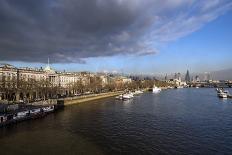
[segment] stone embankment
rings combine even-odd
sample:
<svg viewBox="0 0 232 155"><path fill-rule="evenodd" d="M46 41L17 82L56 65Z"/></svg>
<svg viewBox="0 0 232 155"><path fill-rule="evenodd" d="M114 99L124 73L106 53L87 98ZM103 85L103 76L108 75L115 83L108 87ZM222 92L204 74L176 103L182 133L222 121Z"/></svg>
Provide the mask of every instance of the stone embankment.
<svg viewBox="0 0 232 155"><path fill-rule="evenodd" d="M91 101L105 98L112 97L122 94L121 90L120 92L111 92L107 93L95 94L87 95L72 97L65 98L63 99L64 105L69 105L81 103Z"/></svg>

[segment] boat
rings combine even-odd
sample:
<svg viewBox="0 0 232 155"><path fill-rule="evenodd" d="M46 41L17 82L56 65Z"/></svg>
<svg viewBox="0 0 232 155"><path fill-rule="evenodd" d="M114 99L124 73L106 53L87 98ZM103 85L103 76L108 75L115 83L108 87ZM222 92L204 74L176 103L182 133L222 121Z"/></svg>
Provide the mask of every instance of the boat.
<svg viewBox="0 0 232 155"><path fill-rule="evenodd" d="M134 94L133 96L133 93L125 93L127 94L122 94L116 97L116 99L125 100L133 98Z"/></svg>
<svg viewBox="0 0 232 155"><path fill-rule="evenodd" d="M114 97L117 99L123 100L121 99L123 99L123 95L121 93L121 95Z"/></svg>
<svg viewBox="0 0 232 155"><path fill-rule="evenodd" d="M54 106L46 106L48 107L44 107L42 108L45 113L48 113L54 111Z"/></svg>
<svg viewBox="0 0 232 155"><path fill-rule="evenodd" d="M196 88L198 89L200 87L197 86Z"/></svg>
<svg viewBox="0 0 232 155"><path fill-rule="evenodd" d="M14 120L21 119L25 118L30 115L30 110L24 110L26 111L21 111L16 113L13 117Z"/></svg>
<svg viewBox="0 0 232 155"><path fill-rule="evenodd" d="M129 99L133 98L134 94L133 96L133 93L126 93L128 94L123 94L122 98L123 96L123 99Z"/></svg>
<svg viewBox="0 0 232 155"><path fill-rule="evenodd" d="M139 90L136 91L132 94L137 95L138 95L143 93L143 91Z"/></svg>
<svg viewBox="0 0 232 155"><path fill-rule="evenodd" d="M155 93L158 93L162 90L154 85L152 90L154 94Z"/></svg>
<svg viewBox="0 0 232 155"><path fill-rule="evenodd" d="M37 114L41 113L41 109L39 108L34 109L30 110L30 114Z"/></svg>
<svg viewBox="0 0 232 155"><path fill-rule="evenodd" d="M219 93L218 92L218 97L221 98L227 98L228 97L227 93L223 92Z"/></svg>

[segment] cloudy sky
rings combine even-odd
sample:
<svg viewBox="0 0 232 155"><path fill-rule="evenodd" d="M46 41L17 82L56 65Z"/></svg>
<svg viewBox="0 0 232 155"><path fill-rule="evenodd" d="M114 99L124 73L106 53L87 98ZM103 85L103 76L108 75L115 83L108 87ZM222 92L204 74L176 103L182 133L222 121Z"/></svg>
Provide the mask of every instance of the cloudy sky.
<svg viewBox="0 0 232 155"><path fill-rule="evenodd" d="M9 63L19 66L26 66L39 67L44 65L49 57L53 67L59 70L64 70L77 71L81 70L100 71L113 71L135 73L168 73L178 71L182 72L189 69L195 72L199 71L218 70L232 67L232 29L232 1L230 0L0 0L0 61Z"/></svg>

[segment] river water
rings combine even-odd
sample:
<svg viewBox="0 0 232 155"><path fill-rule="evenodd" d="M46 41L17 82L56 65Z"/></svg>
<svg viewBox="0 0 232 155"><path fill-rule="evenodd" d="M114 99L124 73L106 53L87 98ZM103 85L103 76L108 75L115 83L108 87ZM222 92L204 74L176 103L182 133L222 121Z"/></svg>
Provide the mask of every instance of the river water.
<svg viewBox="0 0 232 155"><path fill-rule="evenodd" d="M35 120L24 122L8 127L0 129L0 154L57 154L135 154L224 154L232 154L232 99L221 99L217 98L215 90L203 88L198 89L176 89L163 91L159 94L155 94L148 92L136 97L129 101L121 101L111 98L66 107L64 110L50 115L42 119Z"/></svg>

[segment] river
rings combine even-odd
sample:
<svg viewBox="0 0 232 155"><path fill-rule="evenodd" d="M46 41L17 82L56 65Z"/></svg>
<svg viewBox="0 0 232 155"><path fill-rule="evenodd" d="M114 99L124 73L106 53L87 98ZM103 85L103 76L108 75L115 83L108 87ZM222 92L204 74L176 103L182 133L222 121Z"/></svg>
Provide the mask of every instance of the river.
<svg viewBox="0 0 232 155"><path fill-rule="evenodd" d="M187 89L181 89L165 90L158 94L147 92L128 101L122 101L111 98L69 106L63 110L41 119L28 121L0 129L0 154L39 154L37 155L46 154L107 154L168 154L232 154L232 99L219 99L216 95L215 89L202 88L198 89L191 88Z"/></svg>

